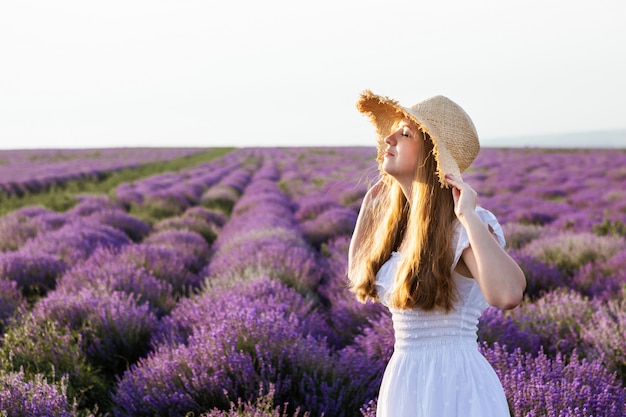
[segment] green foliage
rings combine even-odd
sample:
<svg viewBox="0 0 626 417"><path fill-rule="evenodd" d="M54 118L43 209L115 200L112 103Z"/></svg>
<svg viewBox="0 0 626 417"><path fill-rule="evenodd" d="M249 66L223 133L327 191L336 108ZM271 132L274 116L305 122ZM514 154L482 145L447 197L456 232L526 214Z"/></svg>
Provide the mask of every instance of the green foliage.
<svg viewBox="0 0 626 417"><path fill-rule="evenodd" d="M108 397L107 393L113 381L105 381L101 374L90 365L80 347L82 336L77 332L73 331L53 321L37 319L29 313L14 323L3 336L0 342L0 369L10 372L16 372L23 368L26 378L33 379L38 375L42 375L50 380L66 376L68 380L68 397L77 399L80 407L94 407Z"/></svg>
<svg viewBox="0 0 626 417"><path fill-rule="evenodd" d="M275 406L275 387L270 384L269 392L265 395L262 385L259 391L259 395L256 400L244 402L240 397L237 403L231 402L229 411L216 409L204 414L200 417L289 417L309 417L311 413L307 412L302 413L299 407L292 414L288 414L287 409L287 403L283 406ZM194 417L191 412L184 417Z"/></svg>
<svg viewBox="0 0 626 417"><path fill-rule="evenodd" d="M185 209L178 205L171 199L151 199L140 205L133 203L132 202L129 208L128 213L151 225L152 225L160 220L175 216L181 213Z"/></svg>
<svg viewBox="0 0 626 417"><path fill-rule="evenodd" d="M617 236L626 237L626 224L618 220L613 221L605 217L602 223L594 225L593 230L596 235L601 236Z"/></svg>
<svg viewBox="0 0 626 417"><path fill-rule="evenodd" d="M109 172L99 177L92 177L69 181L62 185L55 185L36 193L26 193L20 196L14 194L10 195L0 191L0 217L25 206L40 205L56 211L64 211L74 206L77 202L77 195L110 193L120 184L133 181L153 175L161 174L167 171L178 171L186 167L208 162L231 152L233 148L215 148L207 151L167 161L161 161L149 163L134 168L130 168L114 172Z"/></svg>

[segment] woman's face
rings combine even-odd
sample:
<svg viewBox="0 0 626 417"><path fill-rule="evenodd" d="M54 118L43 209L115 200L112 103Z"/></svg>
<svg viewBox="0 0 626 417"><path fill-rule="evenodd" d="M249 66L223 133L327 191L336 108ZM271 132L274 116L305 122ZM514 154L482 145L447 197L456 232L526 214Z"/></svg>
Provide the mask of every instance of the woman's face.
<svg viewBox="0 0 626 417"><path fill-rule="evenodd" d="M419 150L422 145L423 134L414 123L407 119L402 119L397 126L384 141L387 145L383 157L382 169L401 183L407 185L411 184L415 175L418 162Z"/></svg>

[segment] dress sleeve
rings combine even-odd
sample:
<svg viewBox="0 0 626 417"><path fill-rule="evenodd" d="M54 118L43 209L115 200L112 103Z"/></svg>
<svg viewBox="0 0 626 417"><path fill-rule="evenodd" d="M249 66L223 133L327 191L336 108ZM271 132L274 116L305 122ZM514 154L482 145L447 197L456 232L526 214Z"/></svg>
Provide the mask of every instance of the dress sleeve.
<svg viewBox="0 0 626 417"><path fill-rule="evenodd" d="M476 207L476 213L484 224L489 226L490 228L496 236L501 247L505 248L505 240L503 230L501 226L493 213L481 207ZM469 238L466 229L459 223L457 223L457 236L454 260L452 268L455 268L464 250L470 246Z"/></svg>

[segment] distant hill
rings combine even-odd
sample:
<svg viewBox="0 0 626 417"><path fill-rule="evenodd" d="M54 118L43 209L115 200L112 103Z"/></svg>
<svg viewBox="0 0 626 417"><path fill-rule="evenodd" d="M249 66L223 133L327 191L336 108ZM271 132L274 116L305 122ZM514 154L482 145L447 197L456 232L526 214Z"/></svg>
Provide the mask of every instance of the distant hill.
<svg viewBox="0 0 626 417"><path fill-rule="evenodd" d="M530 147L553 148L621 148L626 149L626 129L616 130L596 131L554 134L524 136L514 137L481 139L481 144L485 147Z"/></svg>

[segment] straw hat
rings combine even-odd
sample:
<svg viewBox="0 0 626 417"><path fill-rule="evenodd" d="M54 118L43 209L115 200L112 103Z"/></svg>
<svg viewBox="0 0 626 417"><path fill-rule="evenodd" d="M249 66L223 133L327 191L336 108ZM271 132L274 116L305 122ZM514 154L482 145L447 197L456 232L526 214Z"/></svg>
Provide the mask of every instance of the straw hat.
<svg viewBox="0 0 626 417"><path fill-rule="evenodd" d="M395 124L402 118L406 118L416 123L420 129L429 135L434 145L434 153L437 163L439 180L441 184L446 185L444 175L448 173L458 175L469 167L479 152L480 148L477 132L473 123L465 111L458 105L444 96L435 96L424 100L409 108L401 106L393 99L376 95L367 89L361 95L357 105L359 111L369 116L376 129L379 139L378 151L381 158L384 147L384 140L390 133Z"/></svg>

